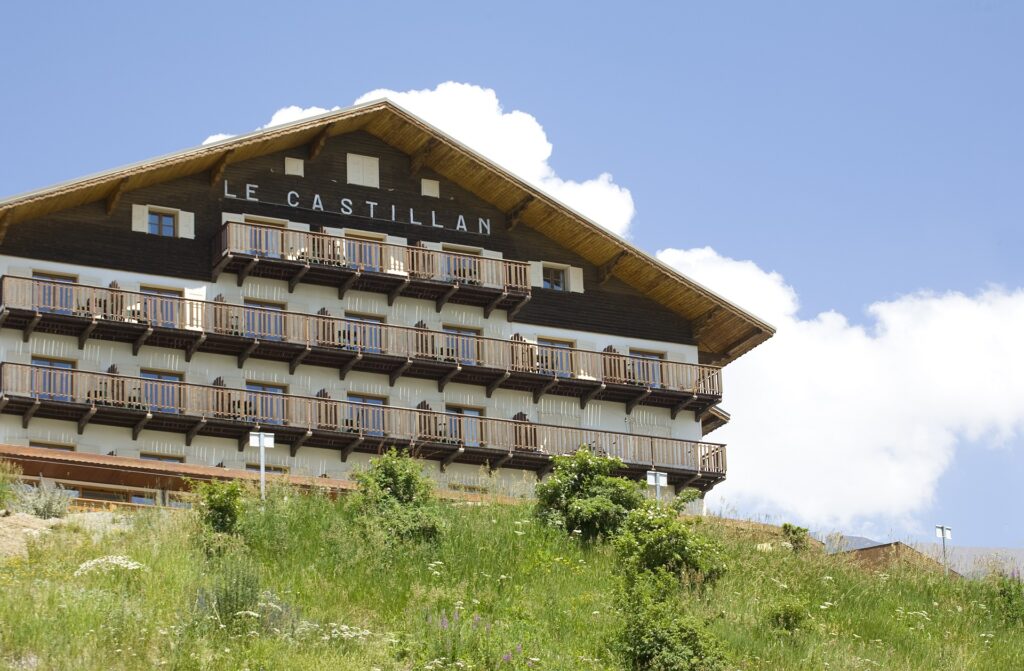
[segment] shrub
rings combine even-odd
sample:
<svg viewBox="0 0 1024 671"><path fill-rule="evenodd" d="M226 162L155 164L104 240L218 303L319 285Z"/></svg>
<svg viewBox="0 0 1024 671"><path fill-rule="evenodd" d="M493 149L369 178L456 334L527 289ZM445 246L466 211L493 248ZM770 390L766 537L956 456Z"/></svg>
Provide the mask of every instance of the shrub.
<svg viewBox="0 0 1024 671"><path fill-rule="evenodd" d="M578 532L585 541L592 541L614 535L630 511L640 506L645 501L640 483L610 475L623 465L620 460L592 454L588 449L581 447L574 455L554 457L554 471L550 478L536 486L537 516L549 523L563 528L570 532Z"/></svg>
<svg viewBox="0 0 1024 671"><path fill-rule="evenodd" d="M354 500L354 507L362 519L364 532L371 536L383 536L383 543L396 539L430 541L436 539L443 531L442 519L434 503L432 481L423 474L421 466L406 453L399 453L393 448L380 457L372 459L370 468L354 475L359 487L359 493Z"/></svg>
<svg viewBox="0 0 1024 671"><path fill-rule="evenodd" d="M785 539L790 545L795 553L803 552L808 546L808 529L785 522L782 526L782 533Z"/></svg>
<svg viewBox="0 0 1024 671"><path fill-rule="evenodd" d="M1013 574L999 573L992 578L994 597L994 609L1008 625L1016 625L1024 622L1024 584L1021 580L1019 574Z"/></svg>
<svg viewBox="0 0 1024 671"><path fill-rule="evenodd" d="M721 645L699 620L680 611L678 602L670 596L676 591L676 583L664 579L667 575L663 574L659 577L644 576L619 595L620 607L623 613L624 628L619 633L616 647L627 668L636 671L718 671L724 668L727 661Z"/></svg>
<svg viewBox="0 0 1024 671"><path fill-rule="evenodd" d="M772 627L790 632L798 630L807 618L807 610L803 603L792 597L784 597L768 605L767 612L767 620Z"/></svg>
<svg viewBox="0 0 1024 671"><path fill-rule="evenodd" d="M432 483L422 472L422 467L405 452L399 453L392 447L388 452L379 457L371 459L371 466L366 470L355 474L355 479L359 487L359 491L367 498L374 499L389 498L400 504L426 503L432 499L433 489Z"/></svg>
<svg viewBox="0 0 1024 671"><path fill-rule="evenodd" d="M21 470L17 465L12 462L4 460L0 460L0 512L14 503L18 491L18 487L20 480Z"/></svg>
<svg viewBox="0 0 1024 671"><path fill-rule="evenodd" d="M238 481L214 481L198 483L196 488L199 496L197 507L204 523L214 532L230 534L236 532L238 527L238 520L242 510L243 487Z"/></svg>
<svg viewBox="0 0 1024 671"><path fill-rule="evenodd" d="M48 481L43 481L37 486L22 484L16 485L16 493L12 508L17 511L28 513L44 519L61 518L67 515L70 502L73 497L72 493L58 485Z"/></svg>
<svg viewBox="0 0 1024 671"><path fill-rule="evenodd" d="M670 508L678 513L685 513L687 506L691 503L701 498L701 494L700 490L691 487L683 490L671 501Z"/></svg>
<svg viewBox="0 0 1024 671"><path fill-rule="evenodd" d="M651 573L664 572L676 576L689 584L700 586L714 584L726 571L723 551L719 544L680 520L671 509L649 501L643 506L632 511L628 514L615 541L615 547L621 559L621 565L628 578L644 572Z"/></svg>

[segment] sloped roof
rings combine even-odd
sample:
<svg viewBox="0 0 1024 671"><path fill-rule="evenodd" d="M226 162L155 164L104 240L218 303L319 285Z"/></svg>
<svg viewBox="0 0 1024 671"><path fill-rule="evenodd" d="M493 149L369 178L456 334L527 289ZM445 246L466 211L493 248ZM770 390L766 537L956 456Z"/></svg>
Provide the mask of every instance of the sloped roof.
<svg viewBox="0 0 1024 671"><path fill-rule="evenodd" d="M484 157L389 100L380 100L258 131L48 187L0 201L0 243L10 225L94 201L114 201L132 190L205 172L218 175L226 165L306 145L314 155L330 137L360 130L370 133L486 201L582 257L657 302L692 322L700 350L711 363L727 364L771 337L775 332L773 327L632 245Z"/></svg>

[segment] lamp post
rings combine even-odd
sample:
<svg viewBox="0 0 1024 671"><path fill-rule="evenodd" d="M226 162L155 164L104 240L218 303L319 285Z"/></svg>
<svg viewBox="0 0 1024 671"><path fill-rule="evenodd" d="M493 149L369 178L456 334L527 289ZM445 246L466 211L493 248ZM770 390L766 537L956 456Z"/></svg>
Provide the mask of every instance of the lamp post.
<svg viewBox="0 0 1024 671"><path fill-rule="evenodd" d="M261 500L265 500L265 450L274 448L274 434L263 432L250 432L249 437L249 446L259 448L259 462L260 488Z"/></svg>
<svg viewBox="0 0 1024 671"><path fill-rule="evenodd" d="M947 553L946 541L952 538L952 528L944 525L936 525L935 530L936 536L942 538L942 545L943 563L946 575L948 576L949 572Z"/></svg>

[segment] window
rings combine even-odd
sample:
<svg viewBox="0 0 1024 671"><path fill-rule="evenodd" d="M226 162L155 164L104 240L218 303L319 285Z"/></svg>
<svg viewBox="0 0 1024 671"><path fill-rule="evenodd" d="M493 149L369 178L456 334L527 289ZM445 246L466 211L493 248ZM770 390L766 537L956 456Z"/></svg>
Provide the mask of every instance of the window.
<svg viewBox="0 0 1024 671"><path fill-rule="evenodd" d="M284 424L286 419L286 400L284 396L287 392L286 386L256 382L247 382L248 400L249 411L252 415L255 422L269 424Z"/></svg>
<svg viewBox="0 0 1024 671"><path fill-rule="evenodd" d="M575 371L573 356L574 342L543 338L538 338L538 362L539 370L542 374L553 375L557 377L572 377Z"/></svg>
<svg viewBox="0 0 1024 671"><path fill-rule="evenodd" d="M151 234L166 237L176 237L177 214L173 212L155 210L151 208L148 213L148 232Z"/></svg>
<svg viewBox="0 0 1024 671"><path fill-rule="evenodd" d="M386 402L385 398L371 396L355 393L349 393L347 398L350 403L357 404L346 406L346 426L371 436L383 436L386 428L385 421L384 406Z"/></svg>
<svg viewBox="0 0 1024 671"><path fill-rule="evenodd" d="M74 289L73 285L77 283L77 277L43 272L33 272L32 277L37 282L33 282L32 290L33 294L33 306L37 311L61 314L71 314L75 308L74 299Z"/></svg>
<svg viewBox="0 0 1024 671"><path fill-rule="evenodd" d="M44 448L62 451L75 451L75 445L37 441L29 441L29 447Z"/></svg>
<svg viewBox="0 0 1024 671"><path fill-rule="evenodd" d="M284 170L286 175L304 177L304 160L300 158L285 157L284 162Z"/></svg>
<svg viewBox="0 0 1024 671"><path fill-rule="evenodd" d="M466 284L481 284L481 250L472 250L467 248L444 245L442 249L444 253L442 257L442 272L445 279Z"/></svg>
<svg viewBox="0 0 1024 671"><path fill-rule="evenodd" d="M266 473L277 474L287 474L290 469L286 466L268 464L264 464L264 469ZM246 471L252 471L259 472L260 466L258 462L253 463L246 463Z"/></svg>
<svg viewBox="0 0 1024 671"><path fill-rule="evenodd" d="M180 400L181 388L180 384L183 380L183 376L177 373L147 370L142 370L139 375L143 380L141 389L142 395L142 402L153 412L177 414L180 410Z"/></svg>
<svg viewBox="0 0 1024 671"><path fill-rule="evenodd" d="M246 299L244 303L246 307L244 314L245 333L246 337L274 341L280 341L285 339L285 324L284 305L275 303Z"/></svg>
<svg viewBox="0 0 1024 671"><path fill-rule="evenodd" d="M50 400L68 402L73 401L74 387L72 373L75 366L75 362L38 357L33 357L30 365L40 367L30 371L31 378L30 385L34 397L43 400Z"/></svg>
<svg viewBox="0 0 1024 671"><path fill-rule="evenodd" d="M448 436L455 438L468 447L478 447L482 445L482 425L483 409L461 406L447 405L446 412L452 416L448 418Z"/></svg>
<svg viewBox="0 0 1024 671"><path fill-rule="evenodd" d="M139 306L138 317L139 321L166 328L179 328L179 314L185 315L181 309L183 294L182 290L150 287L140 287L140 293L144 294Z"/></svg>
<svg viewBox="0 0 1024 671"><path fill-rule="evenodd" d="M171 463L185 463L185 456L163 454L159 453L148 453L144 452L140 454L140 459L147 460Z"/></svg>
<svg viewBox="0 0 1024 671"><path fill-rule="evenodd" d="M632 374L635 382L648 386L660 387L662 383L662 362L666 356L662 353L631 349L629 353L634 358L632 361Z"/></svg>
<svg viewBox="0 0 1024 671"><path fill-rule="evenodd" d="M481 330L468 327L446 325L442 327L443 335L443 357L467 365L478 365L478 352L479 338L481 334Z"/></svg>
<svg viewBox="0 0 1024 671"><path fill-rule="evenodd" d="M381 325L385 322L383 317L350 313L346 312L342 335L342 340L345 348L378 354L385 352L384 331Z"/></svg>
<svg viewBox="0 0 1024 671"><path fill-rule="evenodd" d="M375 188L379 188L379 158L349 153L347 155L347 183L357 185Z"/></svg>
<svg viewBox="0 0 1024 671"><path fill-rule="evenodd" d="M566 276L566 269L549 266L544 266L542 272L542 288L560 291L567 291Z"/></svg>
<svg viewBox="0 0 1024 671"><path fill-rule="evenodd" d="M439 181L437 180L423 178L421 181L421 195L427 197L440 198L439 187Z"/></svg>
<svg viewBox="0 0 1024 671"><path fill-rule="evenodd" d="M386 239L386 235L377 235L369 233L346 231L344 244L345 250L345 264L349 267L378 272L382 270L382 257L383 251L382 242Z"/></svg>

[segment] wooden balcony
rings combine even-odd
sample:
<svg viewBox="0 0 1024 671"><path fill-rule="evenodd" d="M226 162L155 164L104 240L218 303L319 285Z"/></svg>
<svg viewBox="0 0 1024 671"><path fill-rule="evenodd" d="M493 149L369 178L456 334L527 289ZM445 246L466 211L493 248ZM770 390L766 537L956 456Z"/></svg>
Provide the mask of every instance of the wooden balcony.
<svg viewBox="0 0 1024 671"><path fill-rule="evenodd" d="M135 440L143 429L183 433L189 446L197 435L237 440L240 452L248 442L248 432L258 429L275 433L277 442L289 446L293 458L303 445L338 450L343 461L354 451L377 453L392 445L410 450L415 456L439 461L443 471L451 462L522 469L543 473L551 468L551 456L571 453L582 445L625 461L624 474L639 478L651 466L669 472L671 484L709 489L725 476L726 460L724 445L612 432L536 424L528 422L469 416L336 400L326 396L306 397L8 363L0 364L0 410L20 416L26 429L34 417L75 421L81 434L89 423L129 427Z"/></svg>
<svg viewBox="0 0 1024 671"><path fill-rule="evenodd" d="M350 289L387 293L390 306L398 296L434 300L437 312L448 302L484 307L486 317L496 308L507 310L511 320L520 307L530 299L531 289L528 263L374 241L253 224L226 223L214 241L214 282L223 271L236 273L239 287L249 275L288 281L291 292L299 282L338 287L339 299Z"/></svg>
<svg viewBox="0 0 1024 671"><path fill-rule="evenodd" d="M693 410L698 419L722 399L721 370L717 367L637 357L611 351L599 352L534 344L521 339L503 340L294 312L67 283L5 276L0 281L3 303L0 319L5 327L21 329L26 339L35 331L75 336L82 348L88 338L131 342L136 353L143 344L184 350L186 361L197 351L235 356L240 368L249 357L288 362L293 373L300 363L336 368L343 379L351 369L386 374L393 385L401 375L436 380L441 392L450 381L484 386L489 397L498 387L529 392L536 403L545 394L578 397L582 409L593 399L624 403L629 413L639 404L670 408L673 419L681 410Z"/></svg>

